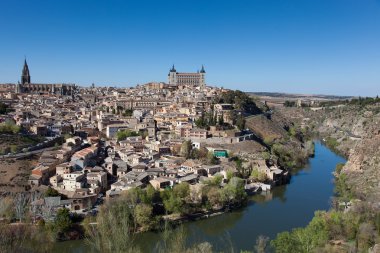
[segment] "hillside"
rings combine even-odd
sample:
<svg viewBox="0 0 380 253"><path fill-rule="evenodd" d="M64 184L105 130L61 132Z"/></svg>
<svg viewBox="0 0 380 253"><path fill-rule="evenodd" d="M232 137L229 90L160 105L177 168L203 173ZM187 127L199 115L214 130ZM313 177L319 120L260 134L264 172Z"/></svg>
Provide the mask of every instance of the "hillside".
<svg viewBox="0 0 380 253"><path fill-rule="evenodd" d="M311 111L307 109L295 108L283 108L280 112L291 119L310 136L319 136L332 149L342 154L348 159L346 164L337 167L335 177L336 196L333 202L332 209L326 213L318 213L313 220L307 227L287 234L288 238L284 238L285 233L279 235L273 244L282 245L294 239L297 234L310 232L317 233L314 238L319 238L313 247L319 252L379 252L380 246L380 139L380 103L375 103L363 105L348 105L338 108L327 108L317 111ZM316 231L314 226L316 222L324 225Z"/></svg>

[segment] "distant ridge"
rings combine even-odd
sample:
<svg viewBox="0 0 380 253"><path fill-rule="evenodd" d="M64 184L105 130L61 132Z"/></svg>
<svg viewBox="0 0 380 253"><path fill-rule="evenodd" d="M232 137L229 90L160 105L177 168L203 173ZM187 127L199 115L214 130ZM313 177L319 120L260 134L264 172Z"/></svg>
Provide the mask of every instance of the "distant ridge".
<svg viewBox="0 0 380 253"><path fill-rule="evenodd" d="M333 100L339 99L341 100L354 98L354 96L343 96L333 95L313 94L295 94L289 93L271 92L246 92L247 94L257 96L262 96L280 98L290 98L297 99L295 98L322 99L329 99L327 100L335 99Z"/></svg>

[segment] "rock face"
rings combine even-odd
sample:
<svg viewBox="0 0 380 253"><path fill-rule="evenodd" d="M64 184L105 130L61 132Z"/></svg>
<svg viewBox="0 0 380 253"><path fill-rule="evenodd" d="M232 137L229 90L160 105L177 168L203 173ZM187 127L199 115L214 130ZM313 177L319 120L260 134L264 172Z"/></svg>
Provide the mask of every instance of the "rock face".
<svg viewBox="0 0 380 253"><path fill-rule="evenodd" d="M258 136L264 140L271 141L277 140L285 137L287 134L286 130L285 130L283 125L278 122L273 121L268 119L263 115L258 115L256 116L250 117L246 119L246 126Z"/></svg>
<svg viewBox="0 0 380 253"><path fill-rule="evenodd" d="M365 199L371 202L375 202L380 200L380 135L376 135L369 138L365 138L360 141L352 148L347 162L342 171L348 175L348 181L357 196L360 196Z"/></svg>
<svg viewBox="0 0 380 253"><path fill-rule="evenodd" d="M347 157L347 162L343 168L342 173L347 174L348 183L354 192L356 196L363 200L366 200L372 203L380 203L380 104L373 104L364 106L354 105L348 105L333 109L328 108L318 111L310 111L297 108L285 110L284 114L293 119L301 125L305 118L308 118L306 126L319 134L322 139L333 139L334 149Z"/></svg>
<svg viewBox="0 0 380 253"><path fill-rule="evenodd" d="M284 114L302 126L305 131L318 135L332 149L346 156L347 162L343 167L339 166L334 174L336 177L337 203L328 214L330 218L336 215L343 217L342 221L337 229L347 232L336 234L337 236L325 246L325 250L318 250L314 252L364 252L375 253L380 252L379 236L380 198L380 103L364 104L352 104L337 108L325 108L315 112L307 109L293 108L284 108ZM356 230L346 233L355 226ZM334 223L329 219L328 223ZM356 217L352 219L348 217Z"/></svg>

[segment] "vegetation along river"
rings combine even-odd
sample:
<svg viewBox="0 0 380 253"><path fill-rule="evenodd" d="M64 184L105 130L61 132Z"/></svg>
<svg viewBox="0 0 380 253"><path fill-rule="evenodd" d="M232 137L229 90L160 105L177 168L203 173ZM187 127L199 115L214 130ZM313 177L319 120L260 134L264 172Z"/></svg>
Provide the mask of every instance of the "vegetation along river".
<svg viewBox="0 0 380 253"><path fill-rule="evenodd" d="M253 250L258 235L264 235L273 239L277 233L297 227L305 226L312 219L313 215L316 210L327 210L329 208L334 186L332 173L338 163L346 163L345 159L336 154L319 142L315 142L315 156L309 159L309 163L305 168L293 172L290 184L277 187L270 192L255 195L251 197L247 206L241 209L210 218L187 223L183 225L188 236L189 240L197 242L209 241L213 244L214 250L222 250L231 245L238 250ZM69 241L56 243L54 252L86 253L91 251L89 247L83 240L78 241ZM161 237L160 233L149 232L138 235L137 242L144 252L151 252Z"/></svg>

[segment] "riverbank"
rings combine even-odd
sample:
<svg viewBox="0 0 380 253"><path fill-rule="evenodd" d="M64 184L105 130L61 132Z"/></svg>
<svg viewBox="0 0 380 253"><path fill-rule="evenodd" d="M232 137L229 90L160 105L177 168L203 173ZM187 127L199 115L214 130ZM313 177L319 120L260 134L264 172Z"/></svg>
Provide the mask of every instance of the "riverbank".
<svg viewBox="0 0 380 253"><path fill-rule="evenodd" d="M380 246L380 186L379 182L380 174L379 166L380 120L380 104L375 101L364 103L350 103L343 107L338 108L326 107L316 113L303 108L284 109L282 113L292 118L306 129L310 133L317 133L330 148L346 157L347 163L339 165L334 173L336 187L331 209L327 212L317 214L308 226L279 235L274 244L281 248L287 248L289 252L299 252L304 246L319 252L380 252ZM308 242L299 240L307 234L314 235ZM312 227L317 223L322 225L317 230Z"/></svg>
<svg viewBox="0 0 380 253"><path fill-rule="evenodd" d="M289 184L276 187L270 191L261 193L254 196L250 197L247 206L240 209L225 213L216 216L185 223L182 225L187 235L189 243L198 243L206 240L212 244L215 251L222 251L226 250L226 242L231 241L236 251L252 249L255 240L258 236L263 235L273 238L280 232L307 225L314 215L315 210L328 210L330 207L330 199L334 194L333 190L334 186L332 173L337 163L344 163L345 159L335 154L329 150L319 142L315 143L315 157L309 159L309 164L302 169L292 172L292 177ZM143 252L152 252L162 235L160 232L146 232L136 235L135 240L136 244L140 247ZM84 253L93 252L87 244L83 241L68 241L56 243L54 248L54 252L62 253L67 252Z"/></svg>

